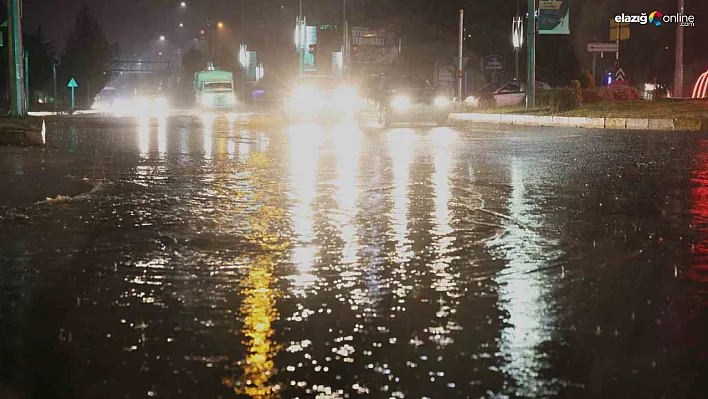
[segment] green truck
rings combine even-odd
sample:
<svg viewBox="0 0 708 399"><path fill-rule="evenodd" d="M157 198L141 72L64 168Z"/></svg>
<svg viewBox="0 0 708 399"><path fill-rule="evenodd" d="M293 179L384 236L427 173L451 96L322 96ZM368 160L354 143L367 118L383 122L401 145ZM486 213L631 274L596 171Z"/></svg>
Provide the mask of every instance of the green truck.
<svg viewBox="0 0 708 399"><path fill-rule="evenodd" d="M231 112L235 109L236 103L236 99L234 91L233 75L231 72L215 70L196 72L194 79L194 87L197 106L206 112Z"/></svg>

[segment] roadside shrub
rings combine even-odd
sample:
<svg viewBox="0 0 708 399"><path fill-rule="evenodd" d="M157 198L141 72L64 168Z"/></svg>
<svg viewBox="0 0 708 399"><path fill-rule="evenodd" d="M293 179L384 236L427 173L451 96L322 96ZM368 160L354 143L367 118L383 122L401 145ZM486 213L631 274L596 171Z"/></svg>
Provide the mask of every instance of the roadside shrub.
<svg viewBox="0 0 708 399"><path fill-rule="evenodd" d="M540 108L549 108L551 112L555 113L573 110L579 107L581 103L579 93L573 88L558 88L556 89L538 91L536 97L536 105Z"/></svg>
<svg viewBox="0 0 708 399"><path fill-rule="evenodd" d="M638 90L635 88L627 86L614 86L606 88L582 89L580 92L582 103L618 102L639 100L640 96Z"/></svg>
<svg viewBox="0 0 708 399"><path fill-rule="evenodd" d="M478 100L479 108L484 109L488 109L496 106L496 101L493 95L489 94L490 95L483 95L478 98Z"/></svg>
<svg viewBox="0 0 708 399"><path fill-rule="evenodd" d="M583 70L580 77L580 87L583 89L594 89L595 87L595 80L590 71L586 70Z"/></svg>

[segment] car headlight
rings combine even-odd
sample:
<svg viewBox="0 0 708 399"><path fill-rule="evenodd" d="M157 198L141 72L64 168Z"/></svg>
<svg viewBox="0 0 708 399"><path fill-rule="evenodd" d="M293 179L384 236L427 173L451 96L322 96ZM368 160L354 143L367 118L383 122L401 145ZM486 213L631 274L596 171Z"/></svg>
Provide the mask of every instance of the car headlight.
<svg viewBox="0 0 708 399"><path fill-rule="evenodd" d="M403 96L398 96L391 102L391 106L398 110L402 110L400 111L406 110L411 107L411 102L410 98Z"/></svg>
<svg viewBox="0 0 708 399"><path fill-rule="evenodd" d="M465 98L465 103L473 104L477 104L478 101L476 97L472 96Z"/></svg>
<svg viewBox="0 0 708 399"><path fill-rule="evenodd" d="M434 104L439 107L444 107L448 106L451 102L448 98L440 96L436 98L435 97Z"/></svg>

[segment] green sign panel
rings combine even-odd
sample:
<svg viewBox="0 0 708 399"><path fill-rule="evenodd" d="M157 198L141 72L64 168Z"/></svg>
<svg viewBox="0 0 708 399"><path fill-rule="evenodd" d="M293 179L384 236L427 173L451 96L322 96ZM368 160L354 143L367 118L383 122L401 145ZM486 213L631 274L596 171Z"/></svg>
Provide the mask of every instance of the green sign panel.
<svg viewBox="0 0 708 399"><path fill-rule="evenodd" d="M539 0L539 15L538 19L539 27L539 34L553 34L557 35L570 34L570 0Z"/></svg>

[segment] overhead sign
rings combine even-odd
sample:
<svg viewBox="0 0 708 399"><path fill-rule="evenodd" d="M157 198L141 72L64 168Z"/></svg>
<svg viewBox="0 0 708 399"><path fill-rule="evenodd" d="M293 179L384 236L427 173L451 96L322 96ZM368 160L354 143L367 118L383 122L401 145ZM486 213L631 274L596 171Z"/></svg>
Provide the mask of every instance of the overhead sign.
<svg viewBox="0 0 708 399"><path fill-rule="evenodd" d="M73 78L72 77L67 86L67 87L72 88L78 88L78 85L75 79Z"/></svg>
<svg viewBox="0 0 708 399"><path fill-rule="evenodd" d="M353 63L365 63L388 64L395 62L398 56L398 37L397 33L383 28L353 27L350 34L352 48L351 55Z"/></svg>
<svg viewBox="0 0 708 399"><path fill-rule="evenodd" d="M505 68L504 65L504 57L497 55L490 55L482 58L482 68L485 72L490 73L494 75L503 72Z"/></svg>
<svg viewBox="0 0 708 399"><path fill-rule="evenodd" d="M540 0L539 3L538 17L539 27L539 34L570 34L570 8L569 6L570 0Z"/></svg>
<svg viewBox="0 0 708 399"><path fill-rule="evenodd" d="M615 52L619 51L619 45L616 43L587 43L587 51L592 53Z"/></svg>

